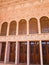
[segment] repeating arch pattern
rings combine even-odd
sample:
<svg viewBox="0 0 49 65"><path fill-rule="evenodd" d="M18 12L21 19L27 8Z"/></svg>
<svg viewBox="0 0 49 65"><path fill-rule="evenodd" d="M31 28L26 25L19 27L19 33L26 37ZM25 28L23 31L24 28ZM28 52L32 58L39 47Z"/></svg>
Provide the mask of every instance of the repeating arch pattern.
<svg viewBox="0 0 49 65"><path fill-rule="evenodd" d="M14 62L15 64L15 55L17 58L17 55L18 57L17 52L19 53L21 50L21 54L19 56L19 63L23 63L21 62L26 63L27 63L29 62L27 62L29 58L28 57L29 55L28 55L30 51L30 61L29 63L32 64L36 64L36 63L40 64L41 61L39 60L43 60L44 65L45 64L49 64L49 54L48 56L49 52L49 41L43 41L43 38L41 37L40 36L37 40L38 35L39 34L37 34L37 38L36 35L34 36L35 35L31 35L31 36L35 37L34 38L35 39L31 39L32 37L29 36L31 38L26 37L28 38L26 40L28 41L23 40L19 40L21 36L20 37L18 36L19 37L15 36L19 39L18 40L12 38L12 41L9 41L10 37L9 36L8 40L6 39L5 41L3 40L4 41L2 42L0 42L0 47L1 47L3 48L0 48L1 50L0 49L1 53L0 57L1 55L0 59L1 61L5 61L5 59L7 59L6 62L9 63L7 62L12 62L13 63ZM43 16L41 17L39 23L38 20L35 18L33 18L29 19L28 23L25 19L21 19L18 23L14 20L9 23L11 25L9 26L7 22L4 22L1 27L1 35L6 36L9 32L9 35L16 35L16 32L19 36L19 34L22 35L20 34L24 35L22 34L27 34L27 37L28 35L28 31L29 33L30 34L34 34L38 33L38 31L40 34L40 30L39 30L41 27L41 33L49 33L49 19L47 16ZM45 53L45 50L47 55L45 56L44 57ZM21 49L17 49L20 47L21 47ZM5 54L5 50L6 52L6 57ZM43 59L41 59L42 57L43 54ZM47 40L45 37L45 36L43 37ZM6 37L3 37L3 39L4 39ZM30 50L29 52L29 48L30 46ZM17 63L17 59L16 57L16 61ZM2 39L1 37L1 41L2 41ZM8 45L5 44L9 43L8 44ZM19 43L19 47L18 44L17 43ZM41 44L42 47L40 47ZM8 54L9 57L7 57ZM16 40L16 42L14 41ZM45 45L46 43L46 47ZM5 49L6 47L6 51ZM43 48L43 52L42 50ZM24 54L22 54L23 52ZM25 56L23 55L25 54ZM21 58L22 56L22 60ZM23 36L22 37L23 39Z"/></svg>
<svg viewBox="0 0 49 65"><path fill-rule="evenodd" d="M49 18L46 16L42 16L40 19L40 23L41 33L49 33ZM38 33L38 20L35 18L30 18L28 22L29 22L29 34L33 34L36 33L34 34ZM27 34L27 21L25 19L21 19L18 23L19 23L18 32L18 34ZM17 27L17 22L14 20L10 22L9 33L9 35L16 35ZM4 22L1 27L1 35L4 36L7 34L7 30L8 24L7 22Z"/></svg>

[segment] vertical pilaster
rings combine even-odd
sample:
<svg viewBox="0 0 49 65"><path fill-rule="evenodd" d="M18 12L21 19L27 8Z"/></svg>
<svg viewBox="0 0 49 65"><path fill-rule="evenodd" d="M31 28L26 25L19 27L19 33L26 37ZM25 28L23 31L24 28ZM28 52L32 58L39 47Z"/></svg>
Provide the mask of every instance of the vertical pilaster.
<svg viewBox="0 0 49 65"><path fill-rule="evenodd" d="M38 18L38 33L41 34L41 30L40 21Z"/></svg>
<svg viewBox="0 0 49 65"><path fill-rule="evenodd" d="M16 42L16 46L15 53L15 64L18 64L19 62L19 44L20 43Z"/></svg>
<svg viewBox="0 0 49 65"><path fill-rule="evenodd" d="M29 21L27 21L27 36L29 33Z"/></svg>
<svg viewBox="0 0 49 65"><path fill-rule="evenodd" d="M0 34L1 36L1 32L2 24L0 24Z"/></svg>
<svg viewBox="0 0 49 65"><path fill-rule="evenodd" d="M9 61L9 55L10 47L10 43L6 42L5 54L4 63L10 62Z"/></svg>
<svg viewBox="0 0 49 65"><path fill-rule="evenodd" d="M42 44L40 40L40 59L41 65L43 65L43 60L42 49Z"/></svg>
<svg viewBox="0 0 49 65"><path fill-rule="evenodd" d="M29 48L30 44L29 46L29 41L27 41L27 65L30 65L30 46Z"/></svg>
<svg viewBox="0 0 49 65"><path fill-rule="evenodd" d="M42 2L44 0L39 0Z"/></svg>
<svg viewBox="0 0 49 65"><path fill-rule="evenodd" d="M7 37L9 34L10 23L8 23L7 30Z"/></svg>
<svg viewBox="0 0 49 65"><path fill-rule="evenodd" d="M15 54L15 64L18 64L19 62L19 45L18 41L16 41L16 45ZM17 22L16 31L16 35L18 35L18 32L19 22Z"/></svg>
<svg viewBox="0 0 49 65"><path fill-rule="evenodd" d="M17 36L18 34L19 22L17 22L16 33Z"/></svg>
<svg viewBox="0 0 49 65"><path fill-rule="evenodd" d="M42 44L40 39L40 59L41 65L43 65L43 61L42 50ZM38 18L38 33L41 34L41 30L40 21Z"/></svg>

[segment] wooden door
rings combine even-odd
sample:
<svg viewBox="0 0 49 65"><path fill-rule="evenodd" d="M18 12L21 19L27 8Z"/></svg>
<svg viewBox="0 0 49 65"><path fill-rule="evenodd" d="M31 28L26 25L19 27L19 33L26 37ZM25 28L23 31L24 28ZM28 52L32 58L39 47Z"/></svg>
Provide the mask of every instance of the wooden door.
<svg viewBox="0 0 49 65"><path fill-rule="evenodd" d="M1 61L4 61L5 53L6 43L4 42L2 42L2 46L1 55Z"/></svg>
<svg viewBox="0 0 49 65"><path fill-rule="evenodd" d="M40 64L40 49L39 42L35 42L35 52L36 64Z"/></svg>
<svg viewBox="0 0 49 65"><path fill-rule="evenodd" d="M43 63L46 64L47 64L47 46L46 42L42 42L42 46L43 56Z"/></svg>
<svg viewBox="0 0 49 65"><path fill-rule="evenodd" d="M19 59L20 63L26 63L27 61L27 43L25 42L20 42L20 54L19 55L20 59L19 57L20 61Z"/></svg>
<svg viewBox="0 0 49 65"><path fill-rule="evenodd" d="M30 63L33 64L40 64L40 57L39 46L39 42L30 42Z"/></svg>
<svg viewBox="0 0 49 65"><path fill-rule="evenodd" d="M33 64L31 63L35 64L35 46L34 42L30 42L30 63Z"/></svg>
<svg viewBox="0 0 49 65"><path fill-rule="evenodd" d="M49 65L49 40L47 43L47 64Z"/></svg>
<svg viewBox="0 0 49 65"><path fill-rule="evenodd" d="M9 62L15 62L15 42L11 42L10 45L10 53Z"/></svg>

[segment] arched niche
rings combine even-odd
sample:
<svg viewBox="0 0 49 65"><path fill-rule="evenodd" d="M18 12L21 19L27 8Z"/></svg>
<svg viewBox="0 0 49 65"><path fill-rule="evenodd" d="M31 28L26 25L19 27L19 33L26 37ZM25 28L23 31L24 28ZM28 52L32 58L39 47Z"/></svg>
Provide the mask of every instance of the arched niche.
<svg viewBox="0 0 49 65"><path fill-rule="evenodd" d="M19 34L27 34L27 21L25 19L21 19L19 22Z"/></svg>
<svg viewBox="0 0 49 65"><path fill-rule="evenodd" d="M49 18L46 16L41 17L40 19L41 31L43 33L48 33L49 31Z"/></svg>
<svg viewBox="0 0 49 65"><path fill-rule="evenodd" d="M16 28L17 24L16 21L12 21L10 24L9 33L9 35L16 35Z"/></svg>
<svg viewBox="0 0 49 65"><path fill-rule="evenodd" d="M1 34L2 36L6 36L7 34L7 29L8 23L6 22L4 22L1 27Z"/></svg>
<svg viewBox="0 0 49 65"><path fill-rule="evenodd" d="M39 33L38 32L38 22L36 18L31 18L29 21L29 34Z"/></svg>

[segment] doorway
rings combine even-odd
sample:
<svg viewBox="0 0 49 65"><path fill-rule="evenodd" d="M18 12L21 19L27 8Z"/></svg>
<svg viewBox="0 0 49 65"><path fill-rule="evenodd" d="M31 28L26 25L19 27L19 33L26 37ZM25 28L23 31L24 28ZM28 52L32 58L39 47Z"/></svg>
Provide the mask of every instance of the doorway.
<svg viewBox="0 0 49 65"><path fill-rule="evenodd" d="M10 51L9 58L9 62L15 62L15 45L16 47L15 42L10 42Z"/></svg>
<svg viewBox="0 0 49 65"><path fill-rule="evenodd" d="M30 42L30 63L33 64L40 64L40 53L39 42Z"/></svg>
<svg viewBox="0 0 49 65"><path fill-rule="evenodd" d="M27 63L27 42L20 42L20 49L19 58L19 62L22 63Z"/></svg>
<svg viewBox="0 0 49 65"><path fill-rule="evenodd" d="M49 41L42 41L42 46L43 58L43 63L47 65L49 65Z"/></svg>
<svg viewBox="0 0 49 65"><path fill-rule="evenodd" d="M2 46L1 53L1 59L0 60L3 61L4 61L5 53L6 46L6 42L2 42Z"/></svg>

